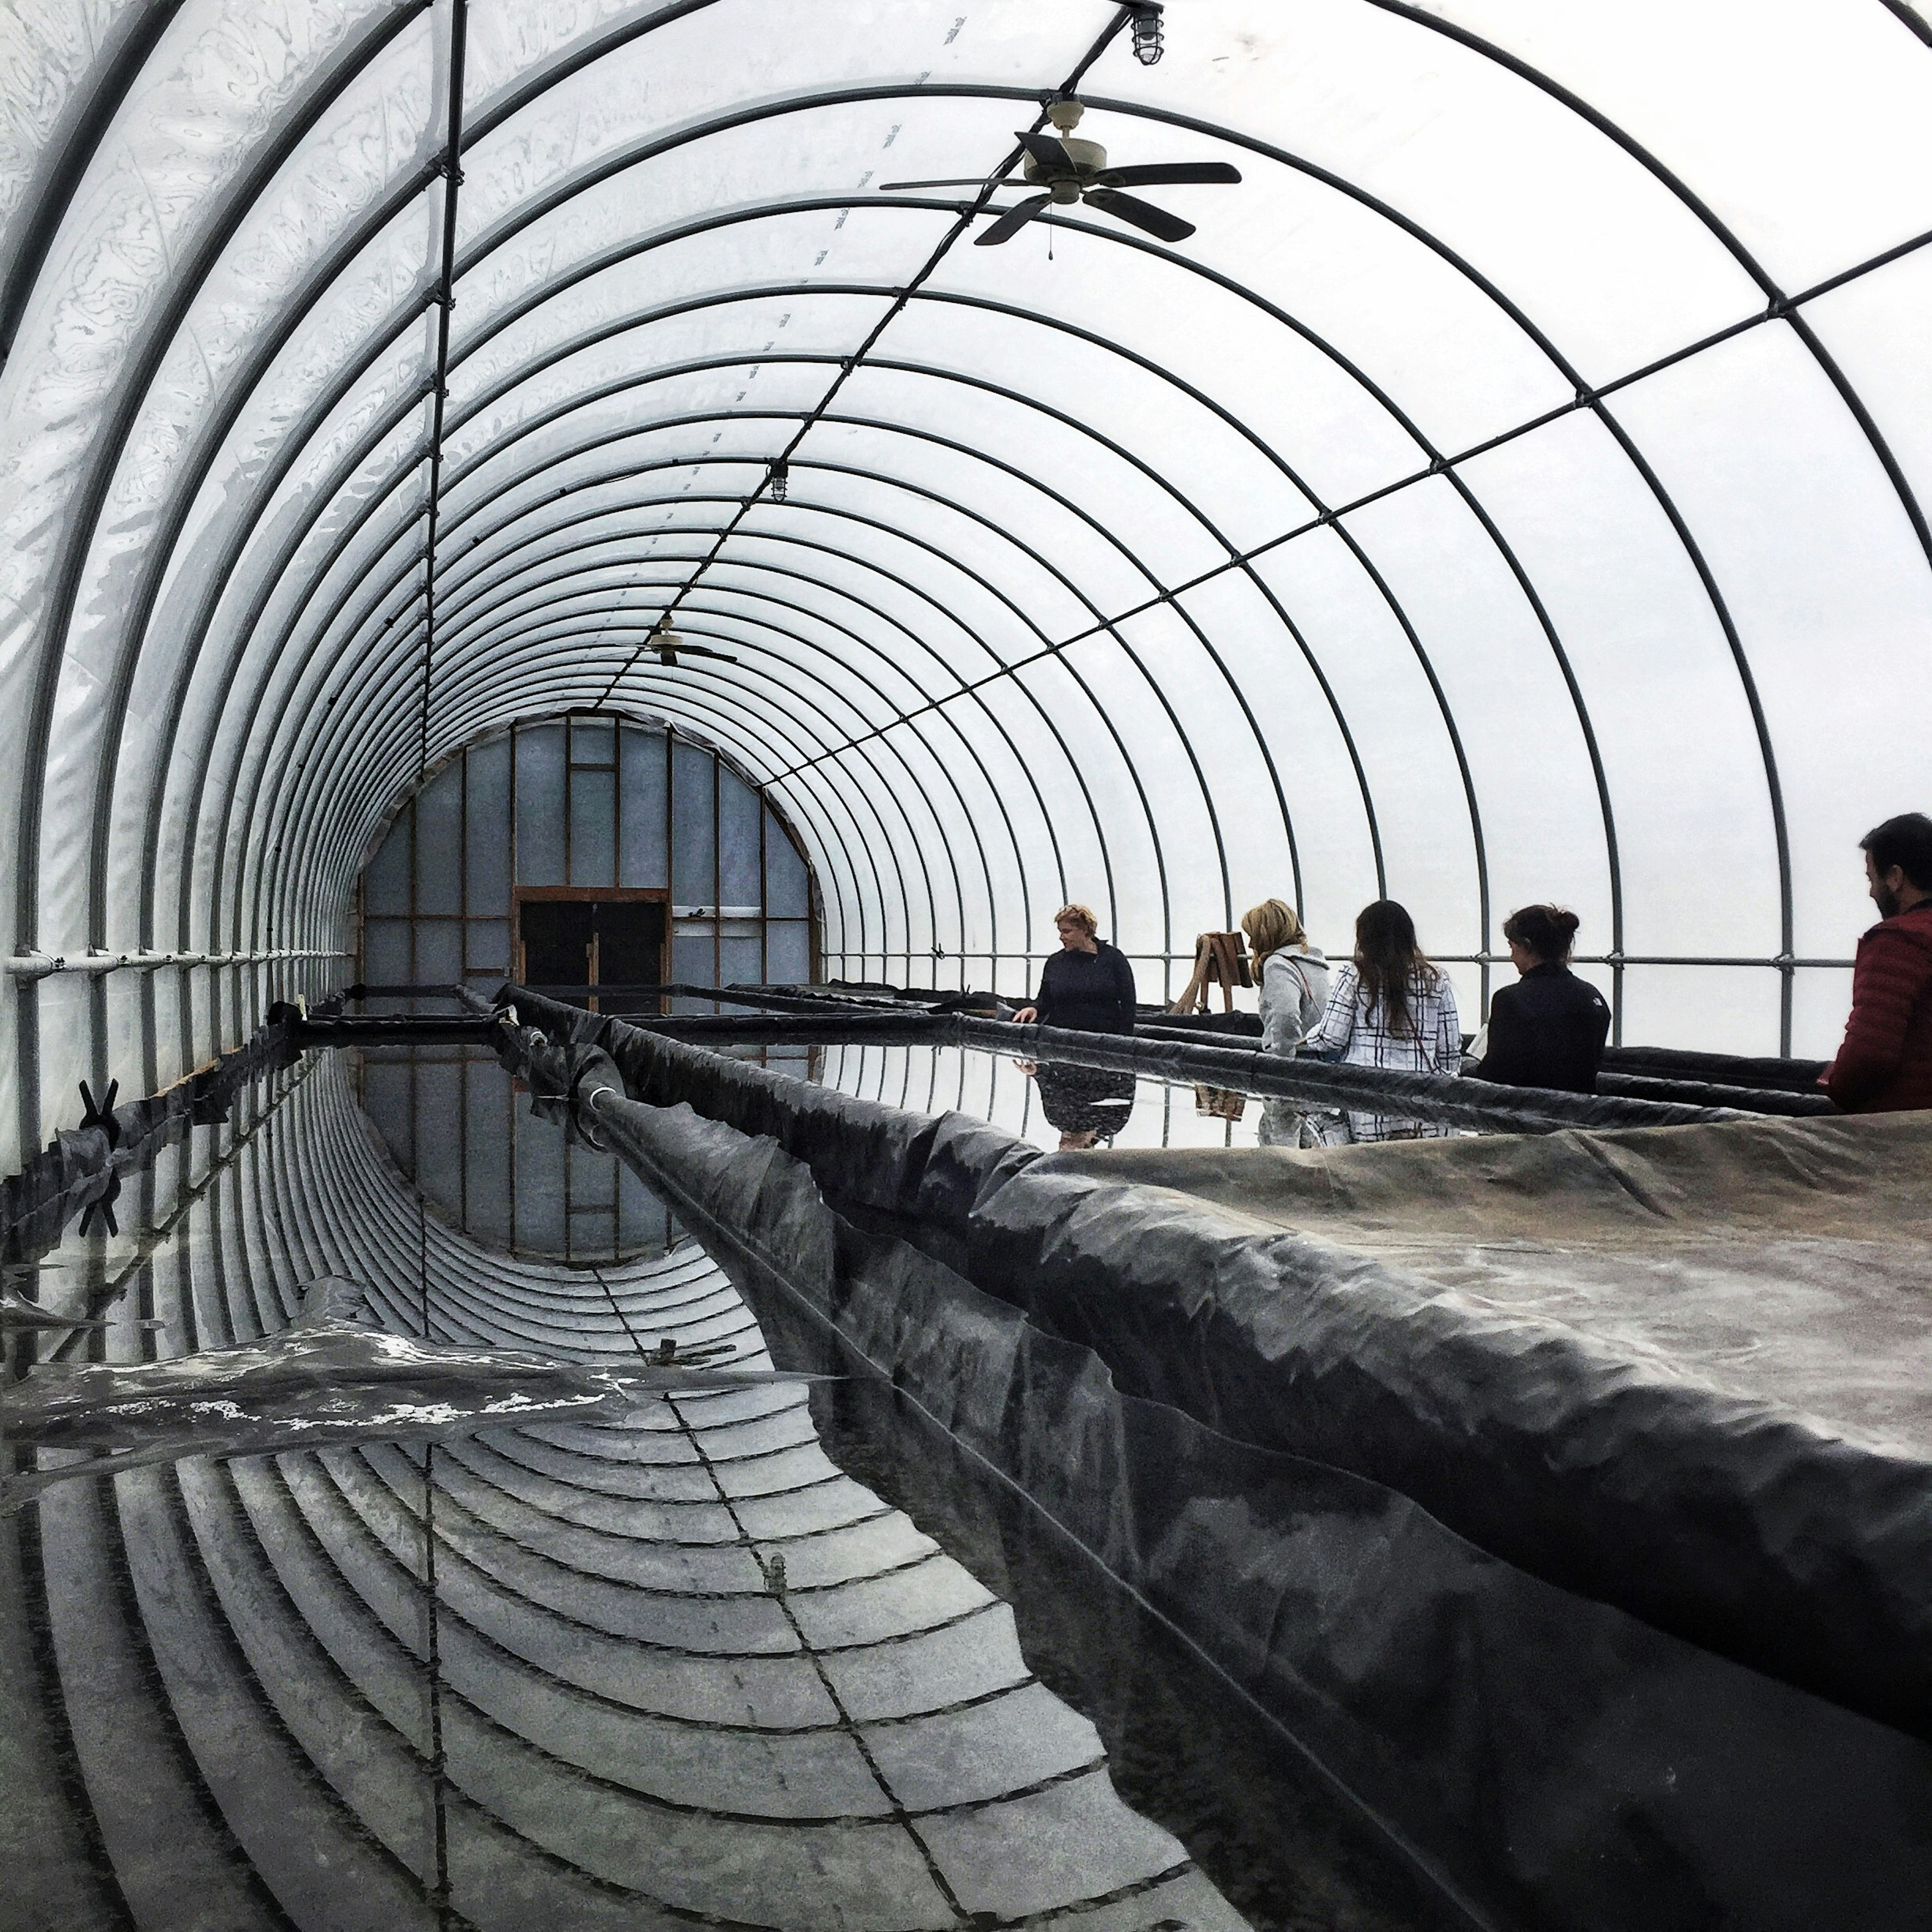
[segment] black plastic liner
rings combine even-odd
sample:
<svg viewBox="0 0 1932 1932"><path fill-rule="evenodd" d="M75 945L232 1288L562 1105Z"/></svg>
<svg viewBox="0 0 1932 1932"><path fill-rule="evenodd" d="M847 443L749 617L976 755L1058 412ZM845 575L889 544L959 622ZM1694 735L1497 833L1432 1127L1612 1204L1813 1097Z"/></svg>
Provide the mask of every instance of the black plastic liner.
<svg viewBox="0 0 1932 1932"><path fill-rule="evenodd" d="M80 1215L85 1227L97 1222L112 1233L122 1178L151 1165L161 1151L196 1126L224 1124L239 1092L270 1074L294 1064L302 1055L285 1019L260 1028L244 1046L154 1096L115 1106L116 1082L96 1101L83 1088L83 1123L75 1129L62 1129L16 1173L0 1180L0 1256L10 1263L32 1260L56 1245L68 1222Z"/></svg>
<svg viewBox="0 0 1932 1932"><path fill-rule="evenodd" d="M1597 1097L1630 1099L1694 1108L1750 1112L1793 1117L1832 1114L1838 1110L1816 1086L1822 1062L1764 1059L1652 1048L1607 1048L1604 1052L1595 1088ZM1136 1037L1240 1048L1261 1039L1260 1021L1256 1013L1235 1012L1192 1015L1144 1013L1135 1028Z"/></svg>
<svg viewBox="0 0 1932 1932"><path fill-rule="evenodd" d="M1602 1064L1615 1072L1666 1079L1814 1095L1826 1064L1811 1060L1732 1055L1654 1047L1624 1046L1606 1048Z"/></svg>
<svg viewBox="0 0 1932 1932"><path fill-rule="evenodd" d="M803 1161L834 1208L904 1237L1061 1336L1092 1346L1129 1393L1168 1403L1228 1436L1347 1468L1411 1496L1453 1529L1537 1576L1620 1607L1684 1639L1921 1736L1932 1736L1932 1462L1848 1436L1810 1414L1724 1392L1563 1322L1528 1321L1327 1242L1239 1226L1178 1195L1036 1166L1039 1151L986 1124L956 1114L935 1119L862 1100L534 1000L525 1013L563 1038L607 1044L632 1097L658 1107L687 1103ZM1806 1159L1786 1136L1836 1135L1847 1185L1874 1174L1892 1143L1861 1122L1747 1121L1698 1130L1730 1136L1747 1168ZM1571 1154L1588 1168L1615 1156L1582 1136Z"/></svg>
<svg viewBox="0 0 1932 1932"><path fill-rule="evenodd" d="M1932 1753L1920 1743L1528 1574L1460 1537L1394 1485L1210 1427L1183 1403L1144 1399L1120 1385L1146 1368L1138 1267L1112 1258L1118 1295L1085 1308L1091 1348L1044 1329L1060 1300L1022 1315L1008 1280L974 1282L908 1239L905 1205L921 1202L972 1265L971 1222L1002 1210L1007 1230L1023 1224L1022 1198L1042 1190L1076 1214L1061 1232L1085 1247L1202 1236L1172 1196L1040 1170L1030 1150L961 1117L924 1120L574 1016L553 1015L560 1037L601 1036L616 1058L525 1034L519 1062L553 1113L574 1090L578 1129L614 1146L752 1292L782 1293L805 1305L1172 1619L1374 1814L1477 1924L1550 1928L1924 1927L1932 1903ZM1198 1328L1196 1372L1230 1346L1227 1326ZM668 1102L678 1087L749 1132ZM619 1070L654 1106L614 1099ZM1402 1318L1358 1305L1359 1325ZM1125 1375L1108 1344L1129 1336Z"/></svg>
<svg viewBox="0 0 1932 1932"><path fill-rule="evenodd" d="M662 987L518 989L540 994L569 992L706 994L729 1003L766 1006L781 1016L623 1016L668 1037L724 1046L868 1045L966 1046L1096 1070L1141 1072L1148 1078L1215 1085L1232 1092L1301 1101L1312 1108L1358 1110L1516 1132L1549 1132L1554 1126L1654 1126L1725 1118L1740 1111L1797 1116L1837 1111L1816 1087L1814 1063L1755 1060L1652 1049L1617 1049L1633 1070L1605 1070L1594 1094L1584 1096L1287 1058L1260 1052L1258 1018L1245 1012L1181 1016L1144 1009L1131 1038L1011 1026L1002 1005L988 994L918 994L898 989L702 988L682 984Z"/></svg>
<svg viewBox="0 0 1932 1932"><path fill-rule="evenodd" d="M1207 1045L1136 1034L1126 1036L1007 1024L962 1016L954 1022L960 1044L1071 1064L1115 1069L1180 1083L1202 1081L1229 1090L1294 1100L1317 1108L1351 1109L1512 1131L1547 1132L1557 1126L1674 1126L1731 1118L1726 1110L1498 1085L1453 1077L1337 1064L1271 1054L1246 1046Z"/></svg>
<svg viewBox="0 0 1932 1932"><path fill-rule="evenodd" d="M1185 1084L1200 1082L1246 1094L1294 1100L1315 1108L1349 1108L1514 1132L1548 1132L1560 1126L1670 1125L1732 1118L1729 1110L1538 1090L1286 1058L1245 1046L1210 1046L1155 1035L1110 1035L1002 1022L968 1014L870 1010L848 1006L818 1017L804 1015L628 1016L626 1024L665 1039L746 1047L817 1044L965 1046L1073 1067L1104 1070ZM538 1001L545 1011L572 1011L525 988L506 988L502 998L514 1004Z"/></svg>

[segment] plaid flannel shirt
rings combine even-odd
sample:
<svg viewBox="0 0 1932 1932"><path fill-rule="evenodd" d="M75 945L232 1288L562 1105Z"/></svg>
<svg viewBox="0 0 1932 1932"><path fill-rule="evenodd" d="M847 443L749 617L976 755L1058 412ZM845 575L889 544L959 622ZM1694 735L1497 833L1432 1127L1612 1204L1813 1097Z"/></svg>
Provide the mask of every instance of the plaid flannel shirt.
<svg viewBox="0 0 1932 1932"><path fill-rule="evenodd" d="M1455 1075L1460 1071L1462 1051L1460 1025L1454 992L1446 974L1437 974L1432 982L1420 970L1411 976L1408 1007L1414 1030L1395 1033L1384 1027L1381 1014L1367 1012L1358 970L1351 961L1337 966L1322 1018L1303 1043L1303 1054L1357 1065L1414 1073ZM1350 1110L1346 1115L1352 1138L1365 1141L1400 1137L1448 1137L1456 1130L1447 1126Z"/></svg>

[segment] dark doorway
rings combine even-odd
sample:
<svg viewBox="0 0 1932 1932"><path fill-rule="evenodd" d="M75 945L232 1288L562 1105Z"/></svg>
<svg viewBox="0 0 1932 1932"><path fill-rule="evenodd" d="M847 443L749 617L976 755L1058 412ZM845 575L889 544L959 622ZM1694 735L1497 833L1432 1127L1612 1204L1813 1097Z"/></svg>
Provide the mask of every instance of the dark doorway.
<svg viewBox="0 0 1932 1932"><path fill-rule="evenodd" d="M536 991L554 990L554 996L608 1013L658 1011L659 999L624 991L604 994L584 988L651 987L662 983L666 968L667 905L662 896L598 896L552 890L519 894L517 909L523 982Z"/></svg>

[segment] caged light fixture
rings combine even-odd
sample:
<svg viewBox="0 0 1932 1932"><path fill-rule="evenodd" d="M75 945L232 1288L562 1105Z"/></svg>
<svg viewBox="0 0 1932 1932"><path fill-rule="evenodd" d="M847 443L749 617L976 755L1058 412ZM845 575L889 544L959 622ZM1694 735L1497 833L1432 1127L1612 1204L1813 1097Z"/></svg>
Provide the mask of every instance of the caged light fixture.
<svg viewBox="0 0 1932 1932"><path fill-rule="evenodd" d="M1162 5L1159 0L1144 0L1144 3L1135 6L1131 19L1132 50L1136 58L1144 65L1151 67L1160 60L1162 52Z"/></svg>
<svg viewBox="0 0 1932 1932"><path fill-rule="evenodd" d="M781 460L773 462L770 466L768 478L770 501L782 504L787 501L788 488L788 466L786 461Z"/></svg>

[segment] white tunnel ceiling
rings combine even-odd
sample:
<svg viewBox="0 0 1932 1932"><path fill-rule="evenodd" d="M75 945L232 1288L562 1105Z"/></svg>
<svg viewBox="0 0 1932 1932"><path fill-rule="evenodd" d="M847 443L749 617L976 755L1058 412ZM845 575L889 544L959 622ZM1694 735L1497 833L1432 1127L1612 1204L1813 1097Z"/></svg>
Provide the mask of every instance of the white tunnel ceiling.
<svg viewBox="0 0 1932 1932"><path fill-rule="evenodd" d="M660 5L21 0L0 15L4 260L0 640L14 832L2 844L16 950L335 946L371 839L426 766L509 719L598 704L669 722L720 747L788 814L818 868L831 972L1016 985L1064 897L1088 898L1130 952L1162 956L1281 892L1332 946L1378 891L1408 902L1432 950L1474 962L1515 903L1562 898L1621 994L1625 1036L1766 1049L1826 1044L1862 916L1854 844L1876 818L1927 802L1922 696L1932 637L1932 384L1923 331L1932 270L1932 26L1903 0L1582 5L1574 0L1171 0L1160 64L1133 59L1123 10L1092 0L680 0ZM1242 184L1145 190L1199 231L1171 247L1081 206L994 248L971 245L1013 190L880 193L880 181L991 174L1070 83L1112 163L1228 160ZM684 636L735 657L662 667L639 646L667 608ZM453 120L460 155L446 311L446 151Z"/></svg>

